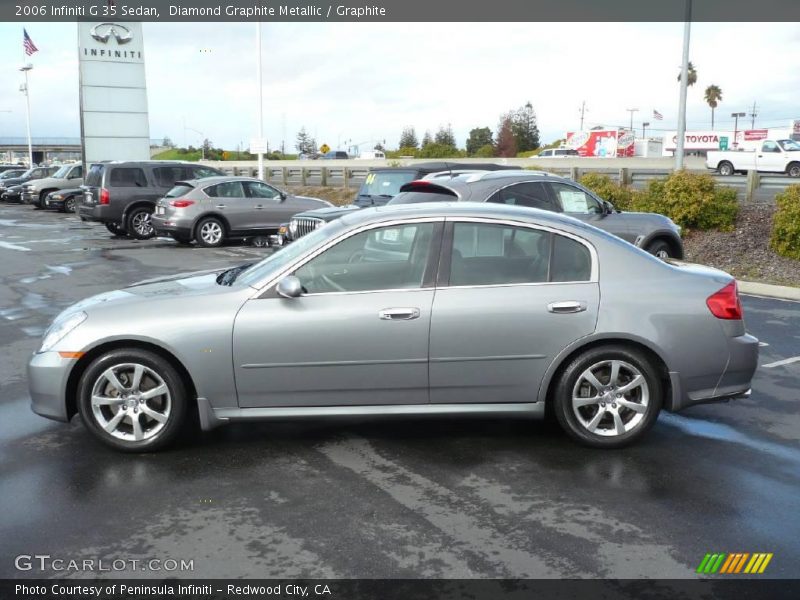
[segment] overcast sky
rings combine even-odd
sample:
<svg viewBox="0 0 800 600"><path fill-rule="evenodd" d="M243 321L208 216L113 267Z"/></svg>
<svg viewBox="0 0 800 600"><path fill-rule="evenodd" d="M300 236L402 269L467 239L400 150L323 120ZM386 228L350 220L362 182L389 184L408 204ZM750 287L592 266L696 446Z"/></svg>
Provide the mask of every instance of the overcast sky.
<svg viewBox="0 0 800 600"><path fill-rule="evenodd" d="M487 126L496 131L499 114L530 101L537 114L543 142L552 141L579 127L579 107L584 99L587 107L585 126L629 124L628 108L639 108L633 123L640 132L643 119L654 129L675 130L683 24L544 23L486 24L264 23L263 52L265 134L274 148L285 138L287 151L293 150L295 135L303 124L321 145L385 139L389 148L396 147L403 126L415 126L418 136L450 122L462 147L471 128ZM201 131L217 145L232 149L254 136L257 121L255 23L144 23L144 30L151 138L171 137L176 144L200 144L200 136L185 127ZM689 90L688 117L690 129L710 129L710 110L703 100L703 89L713 83L723 88L723 100L717 111L717 129L732 127L731 111L749 112L754 100L759 105L756 127L787 126L790 119L800 116L800 32L796 24L700 24L692 26L691 58L699 73L698 83ZM79 136L76 24L36 23L25 26L40 51L32 56L31 93L33 136ZM0 136L25 136L25 97L18 91L21 75L17 69L22 60L22 27L18 24L0 23L0 109L0 117ZM653 108L664 114L662 122L653 120Z"/></svg>

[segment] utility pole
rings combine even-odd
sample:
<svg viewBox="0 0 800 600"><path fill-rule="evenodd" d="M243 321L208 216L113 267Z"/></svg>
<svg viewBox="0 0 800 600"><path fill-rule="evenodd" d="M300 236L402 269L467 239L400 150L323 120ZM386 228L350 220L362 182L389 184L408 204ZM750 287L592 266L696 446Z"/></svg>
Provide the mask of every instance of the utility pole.
<svg viewBox="0 0 800 600"><path fill-rule="evenodd" d="M686 0L686 11L684 27L683 47L679 101L678 124L677 138L675 156L675 171L682 170L684 166L684 151L686 127L686 106L688 86L688 70L691 24L691 16L692 0Z"/></svg>
<svg viewBox="0 0 800 600"><path fill-rule="evenodd" d="M264 176L263 134L263 103L262 58L262 45L261 20L257 21L257 68L258 102L258 134L259 138L258 142L259 146L258 159L258 179L263 180Z"/></svg>
<svg viewBox="0 0 800 600"><path fill-rule="evenodd" d="M755 119L758 116L756 103L755 100L752 107L752 111L749 116L751 117L751 129L754 129L754 125Z"/></svg>
<svg viewBox="0 0 800 600"><path fill-rule="evenodd" d="M740 117L743 118L746 116L746 112L736 112L731 114L731 115L735 120L733 147L736 148L738 145L737 141L738 129L738 120Z"/></svg>
<svg viewBox="0 0 800 600"><path fill-rule="evenodd" d="M630 113L630 130L633 131L633 119L634 113L639 111L639 109L637 108L630 108L625 110Z"/></svg>
<svg viewBox="0 0 800 600"><path fill-rule="evenodd" d="M28 72L33 69L33 65L29 63L18 69L23 72L24 72L25 82L20 89L25 95L26 101L26 121L27 131L28 153L29 160L28 167L33 168L32 142L31 133L30 110Z"/></svg>
<svg viewBox="0 0 800 600"><path fill-rule="evenodd" d="M584 125L584 119L586 110L586 104L585 99L583 102L582 100L582 105L580 111L581 116L580 119L580 127L579 131L583 131Z"/></svg>

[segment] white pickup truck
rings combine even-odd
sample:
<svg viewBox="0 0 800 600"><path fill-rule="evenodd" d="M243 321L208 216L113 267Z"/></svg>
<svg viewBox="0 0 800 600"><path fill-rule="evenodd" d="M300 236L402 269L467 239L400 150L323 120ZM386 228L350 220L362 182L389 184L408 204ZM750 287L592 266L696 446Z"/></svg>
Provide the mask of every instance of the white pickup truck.
<svg viewBox="0 0 800 600"><path fill-rule="evenodd" d="M706 166L710 169L718 171L721 175L732 175L738 172L745 172L752 170L763 172L785 173L792 177L800 177L800 143L789 139L768 140L761 141L756 149L750 150L724 151L709 151L707 155Z"/></svg>

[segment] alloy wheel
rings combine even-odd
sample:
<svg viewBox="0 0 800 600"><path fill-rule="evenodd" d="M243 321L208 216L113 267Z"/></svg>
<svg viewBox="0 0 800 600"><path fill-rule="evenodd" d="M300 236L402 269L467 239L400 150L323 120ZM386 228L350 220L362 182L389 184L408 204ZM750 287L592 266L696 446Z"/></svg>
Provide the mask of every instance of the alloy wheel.
<svg viewBox="0 0 800 600"><path fill-rule="evenodd" d="M141 236L146 237L150 235L153 231L151 223L151 215L145 211L139 211L131 218L131 225L134 232Z"/></svg>
<svg viewBox="0 0 800 600"><path fill-rule="evenodd" d="M140 442L154 438L163 430L170 417L172 409L172 398L168 387L162 377L152 369L140 363L125 363L111 366L98 376L91 390L91 407L93 417L98 425L111 436L120 440Z"/></svg>
<svg viewBox="0 0 800 600"><path fill-rule="evenodd" d="M221 241L223 233L222 228L219 223L213 221L209 221L202 224L200 231L200 235L204 243L211 245L216 245Z"/></svg>
<svg viewBox="0 0 800 600"><path fill-rule="evenodd" d="M572 391L572 410L579 424L589 432L597 435L610 437L623 435L639 427L647 413L650 396L650 391L645 376L633 365L626 361L615 359L597 362L582 372L578 377Z"/></svg>

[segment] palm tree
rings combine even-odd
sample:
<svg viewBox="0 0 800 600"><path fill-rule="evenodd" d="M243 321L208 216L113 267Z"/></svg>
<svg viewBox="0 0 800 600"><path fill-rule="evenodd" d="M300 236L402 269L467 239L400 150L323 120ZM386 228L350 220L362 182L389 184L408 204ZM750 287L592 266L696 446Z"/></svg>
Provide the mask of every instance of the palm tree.
<svg viewBox="0 0 800 600"><path fill-rule="evenodd" d="M688 86L691 86L696 83L697 79L697 73L691 61L688 61L688 69L687 73L688 77ZM681 72L679 72L677 79L679 83L681 80Z"/></svg>
<svg viewBox="0 0 800 600"><path fill-rule="evenodd" d="M711 109L711 129L714 130L714 112L719 103L722 99L722 91L720 87L714 84L710 84L706 89L704 95L705 100Z"/></svg>

